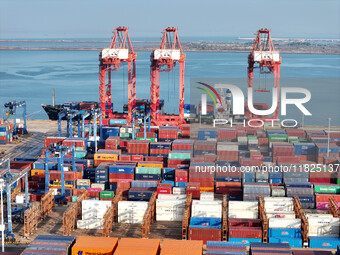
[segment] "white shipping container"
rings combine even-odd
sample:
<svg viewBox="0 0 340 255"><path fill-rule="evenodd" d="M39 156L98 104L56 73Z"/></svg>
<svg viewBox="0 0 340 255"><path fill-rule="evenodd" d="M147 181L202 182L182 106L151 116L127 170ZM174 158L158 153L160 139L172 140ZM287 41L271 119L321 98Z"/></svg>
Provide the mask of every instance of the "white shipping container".
<svg viewBox="0 0 340 255"><path fill-rule="evenodd" d="M112 203L111 201L93 200L83 200L82 203L82 219L86 220L93 219L102 219L108 209L111 207Z"/></svg>
<svg viewBox="0 0 340 255"><path fill-rule="evenodd" d="M173 187L173 194L176 195L186 194L186 188L184 187Z"/></svg>
<svg viewBox="0 0 340 255"><path fill-rule="evenodd" d="M236 210L230 210L229 208L228 217L231 218L235 218L252 219L258 219L258 211L246 210L240 210L234 209Z"/></svg>
<svg viewBox="0 0 340 255"><path fill-rule="evenodd" d="M113 58L124 59L128 59L128 49L119 49L106 48L102 49L102 58Z"/></svg>
<svg viewBox="0 0 340 255"><path fill-rule="evenodd" d="M140 224L142 223L145 212L148 206L148 202L140 201L121 201L119 202L118 203L118 222L121 223L135 223Z"/></svg>
<svg viewBox="0 0 340 255"><path fill-rule="evenodd" d="M169 49L157 49L155 50L154 51L154 59L158 60L159 59L164 58L168 58L174 60L180 60L180 56L181 54L179 49L173 49L175 50Z"/></svg>
<svg viewBox="0 0 340 255"><path fill-rule="evenodd" d="M293 202L293 198L291 197L279 197L281 198L273 197L264 197L264 202Z"/></svg>
<svg viewBox="0 0 340 255"><path fill-rule="evenodd" d="M192 217L212 217L221 218L222 216L222 201L207 201L193 200L191 213L192 215Z"/></svg>
<svg viewBox="0 0 340 255"><path fill-rule="evenodd" d="M229 144L221 143L217 143L217 151L238 151L238 144L234 143L236 144Z"/></svg>
<svg viewBox="0 0 340 255"><path fill-rule="evenodd" d="M101 183L92 183L91 186L91 188L97 188L102 190L103 192L105 189L105 184Z"/></svg>
<svg viewBox="0 0 340 255"><path fill-rule="evenodd" d="M158 194L158 200L186 200L186 194Z"/></svg>
<svg viewBox="0 0 340 255"><path fill-rule="evenodd" d="M280 202L265 202L265 210L272 211L293 211L294 207L293 202L287 202L284 201Z"/></svg>
<svg viewBox="0 0 340 255"><path fill-rule="evenodd" d="M324 217L316 218L318 217L313 218L313 217L308 219L309 227L309 233L308 231L309 236L339 236L339 226L340 228L339 218L328 218Z"/></svg>
<svg viewBox="0 0 340 255"><path fill-rule="evenodd" d="M269 221L269 228L292 228L296 229L297 228L301 228L301 219L297 219L281 218L270 218Z"/></svg>
<svg viewBox="0 0 340 255"><path fill-rule="evenodd" d="M264 60L268 61L272 60L277 61L279 61L280 57L279 56L279 52L277 51L254 51L254 61L257 62L264 61Z"/></svg>
<svg viewBox="0 0 340 255"><path fill-rule="evenodd" d="M201 200L206 201L214 201L214 193L212 192L202 192L200 195L200 200L203 201Z"/></svg>
<svg viewBox="0 0 340 255"><path fill-rule="evenodd" d="M76 182L77 186L90 186L91 184L90 179L77 179L77 184Z"/></svg>
<svg viewBox="0 0 340 255"><path fill-rule="evenodd" d="M293 219L297 218L295 216L295 212L293 211L279 211L281 212L275 211L266 211L267 218L288 218Z"/></svg>
<svg viewBox="0 0 340 255"><path fill-rule="evenodd" d="M80 229L103 229L103 220L101 219L92 219L88 220L78 220L77 223L77 228Z"/></svg>
<svg viewBox="0 0 340 255"><path fill-rule="evenodd" d="M256 201L229 201L228 206L229 210L247 210L258 211L258 202Z"/></svg>
<svg viewBox="0 0 340 255"><path fill-rule="evenodd" d="M307 220L309 218L333 218L333 215L331 214L316 214L306 213Z"/></svg>

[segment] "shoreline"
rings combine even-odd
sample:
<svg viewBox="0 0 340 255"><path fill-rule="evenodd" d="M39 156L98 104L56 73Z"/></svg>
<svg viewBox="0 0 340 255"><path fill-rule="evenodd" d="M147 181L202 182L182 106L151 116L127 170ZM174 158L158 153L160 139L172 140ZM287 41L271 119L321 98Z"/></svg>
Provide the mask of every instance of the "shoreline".
<svg viewBox="0 0 340 255"><path fill-rule="evenodd" d="M0 46L0 50L6 50L29 51L99 51L103 48L78 48L80 47L72 48L66 48L44 47L20 47ZM280 53L291 54L316 54L335 55L340 55L340 50L332 50L310 49L280 49L278 50ZM226 52L233 53L248 53L251 51L247 49L188 49L184 47L184 52L211 52L222 53ZM135 51L139 51L148 52L153 50L156 48L140 47L134 47Z"/></svg>

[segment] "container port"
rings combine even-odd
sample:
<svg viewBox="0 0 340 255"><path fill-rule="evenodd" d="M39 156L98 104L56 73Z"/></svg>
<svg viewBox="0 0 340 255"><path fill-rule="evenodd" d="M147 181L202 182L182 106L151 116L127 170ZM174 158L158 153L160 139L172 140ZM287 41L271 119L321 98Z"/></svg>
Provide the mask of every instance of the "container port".
<svg viewBox="0 0 340 255"><path fill-rule="evenodd" d="M267 125L280 116L280 105L266 116L253 112L248 105L241 105L246 111L243 118L233 113L230 90L224 91L222 100L214 90L223 88L200 83L215 93L219 102L204 105L204 96L197 107L184 103L186 54L182 50L177 28L169 27L163 29L160 46L153 50L150 57L150 99L138 99L136 92L136 68L137 54L133 48L127 27L117 27L113 32L113 38L109 48L102 49L99 54L99 102L83 101L69 101L61 105L42 105L51 120L27 120L25 101L5 103L4 119L0 121L0 141L1 239L7 253L0 254L127 255L200 255L206 254L261 255L281 254L298 255L340 255L340 127L329 127L297 125L288 128L282 124ZM254 44L248 57L247 87L253 89L254 73L258 70L274 77L272 89L280 89L280 66L283 60L273 46L270 29L259 29L255 34ZM165 101L160 98L160 72L172 72L178 71L178 113L166 113L164 109ZM112 78L122 64L127 64L127 103L120 112L113 105L112 95L115 91ZM260 126L241 126L215 125L215 119L225 119L237 122L255 120ZM258 102L257 109L268 110L268 105ZM17 119L17 111L23 109L23 119ZM271 91L261 87L257 92L262 93ZM208 113L202 122L203 107Z"/></svg>

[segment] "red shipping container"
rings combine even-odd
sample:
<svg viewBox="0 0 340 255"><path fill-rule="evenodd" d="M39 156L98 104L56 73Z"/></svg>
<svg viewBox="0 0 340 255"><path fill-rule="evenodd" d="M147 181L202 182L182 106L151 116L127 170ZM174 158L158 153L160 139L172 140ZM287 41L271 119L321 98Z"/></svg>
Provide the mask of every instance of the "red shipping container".
<svg viewBox="0 0 340 255"><path fill-rule="evenodd" d="M170 165L176 167L174 166L181 165L185 165L190 164L190 160L186 159L187 160L181 159L168 159L168 167L170 167Z"/></svg>
<svg viewBox="0 0 340 255"><path fill-rule="evenodd" d="M149 148L150 142L148 141L129 141L127 148L128 152L128 153L137 154L149 154Z"/></svg>
<svg viewBox="0 0 340 255"><path fill-rule="evenodd" d="M182 137L190 137L190 125L188 124L184 125L182 125L182 128L181 133Z"/></svg>
<svg viewBox="0 0 340 255"><path fill-rule="evenodd" d="M230 218L228 222L229 222L229 227L261 227L261 221L258 219L244 219L234 218Z"/></svg>
<svg viewBox="0 0 340 255"><path fill-rule="evenodd" d="M240 227L230 226L229 229L229 238L262 238L262 228L260 227Z"/></svg>
<svg viewBox="0 0 340 255"><path fill-rule="evenodd" d="M10 168L13 169L25 169L27 168L32 169L32 162L30 161L15 161L11 160L10 163Z"/></svg>
<svg viewBox="0 0 340 255"><path fill-rule="evenodd" d="M99 198L100 196L100 191L94 190L88 190L88 197L94 197Z"/></svg>
<svg viewBox="0 0 340 255"><path fill-rule="evenodd" d="M220 141L236 141L237 137L237 130L233 128L219 128L217 131L217 140Z"/></svg>
<svg viewBox="0 0 340 255"><path fill-rule="evenodd" d="M284 164L288 163L289 164L300 163L300 161L298 157L296 156L278 156L276 162L277 160L277 164Z"/></svg>
<svg viewBox="0 0 340 255"><path fill-rule="evenodd" d="M151 133L147 132L146 135L147 138L155 138L156 136L157 135L153 132L149 132ZM136 135L137 138L144 138L144 132L137 132Z"/></svg>
<svg viewBox="0 0 340 255"><path fill-rule="evenodd" d="M120 155L119 158L119 160L130 161L131 161L131 156L129 155Z"/></svg>
<svg viewBox="0 0 340 255"><path fill-rule="evenodd" d="M105 141L105 149L117 149L119 144L119 137L108 137Z"/></svg>
<svg viewBox="0 0 340 255"><path fill-rule="evenodd" d="M157 187L157 195L160 194L172 194L172 188L170 183L170 187L161 186Z"/></svg>
<svg viewBox="0 0 340 255"><path fill-rule="evenodd" d="M191 157L191 162L194 163L203 163L204 161L204 157L193 157L192 159Z"/></svg>
<svg viewBox="0 0 340 255"><path fill-rule="evenodd" d="M204 162L209 163L214 163L216 161L217 157L215 154L205 154L204 157Z"/></svg>
<svg viewBox="0 0 340 255"><path fill-rule="evenodd" d="M329 202L329 200L332 196L335 201L336 202L340 202L340 195L337 195L333 194L335 195L325 194L316 194L315 197L315 201L318 202Z"/></svg>
<svg viewBox="0 0 340 255"><path fill-rule="evenodd" d="M51 144L57 143L61 143L67 138L65 137L48 137L44 139L44 148L48 147Z"/></svg>
<svg viewBox="0 0 340 255"><path fill-rule="evenodd" d="M229 194L231 196L235 196L242 197L243 193L242 189L238 188L232 188L226 187L220 186L222 187L216 187L215 192L215 193L220 194Z"/></svg>
<svg viewBox="0 0 340 255"><path fill-rule="evenodd" d="M136 162L143 161L143 155L132 155L131 158L132 161L138 161Z"/></svg>
<svg viewBox="0 0 340 255"><path fill-rule="evenodd" d="M185 193L190 194L192 194L192 198L197 199L201 198L200 197L200 183L198 182L189 182L187 185L187 192Z"/></svg>
<svg viewBox="0 0 340 255"><path fill-rule="evenodd" d="M217 151L217 160L221 160L234 161L238 161L238 151Z"/></svg>
<svg viewBox="0 0 340 255"><path fill-rule="evenodd" d="M183 150L190 151L192 152L194 148L194 140L186 140L180 139L182 140L177 140L173 141L172 146L172 150Z"/></svg>
<svg viewBox="0 0 340 255"><path fill-rule="evenodd" d="M193 228L189 227L188 236L188 240L203 240L203 243L206 244L208 240L209 241L221 241L221 229L217 228Z"/></svg>

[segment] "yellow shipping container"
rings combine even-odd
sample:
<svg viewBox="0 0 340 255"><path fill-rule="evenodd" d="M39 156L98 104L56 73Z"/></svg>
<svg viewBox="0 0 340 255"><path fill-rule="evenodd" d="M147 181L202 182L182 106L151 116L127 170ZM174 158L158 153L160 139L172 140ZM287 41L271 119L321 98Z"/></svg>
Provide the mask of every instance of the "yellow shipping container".
<svg viewBox="0 0 340 255"><path fill-rule="evenodd" d="M118 238L103 237L81 236L79 237L78 237L75 244L72 248L72 255L76 255L80 254L85 255L94 255L92 254L101 255L112 255L115 250L117 246Z"/></svg>
<svg viewBox="0 0 340 255"><path fill-rule="evenodd" d="M119 156L118 154L108 153L97 153L95 154L94 155L94 159L97 160L112 160L117 161Z"/></svg>
<svg viewBox="0 0 340 255"><path fill-rule="evenodd" d="M163 164L162 162L158 163L152 162L153 163L143 162L139 162L138 165L138 167L152 167L159 168L163 168Z"/></svg>
<svg viewBox="0 0 340 255"><path fill-rule="evenodd" d="M118 246L114 254L115 255L155 255L159 254L160 248L160 240L158 239L149 239L127 238L121 238L119 242Z"/></svg>
<svg viewBox="0 0 340 255"><path fill-rule="evenodd" d="M45 170L36 169L32 169L31 172L31 176L45 176Z"/></svg>
<svg viewBox="0 0 340 255"><path fill-rule="evenodd" d="M207 192L214 192L214 187L200 187L200 193Z"/></svg>

